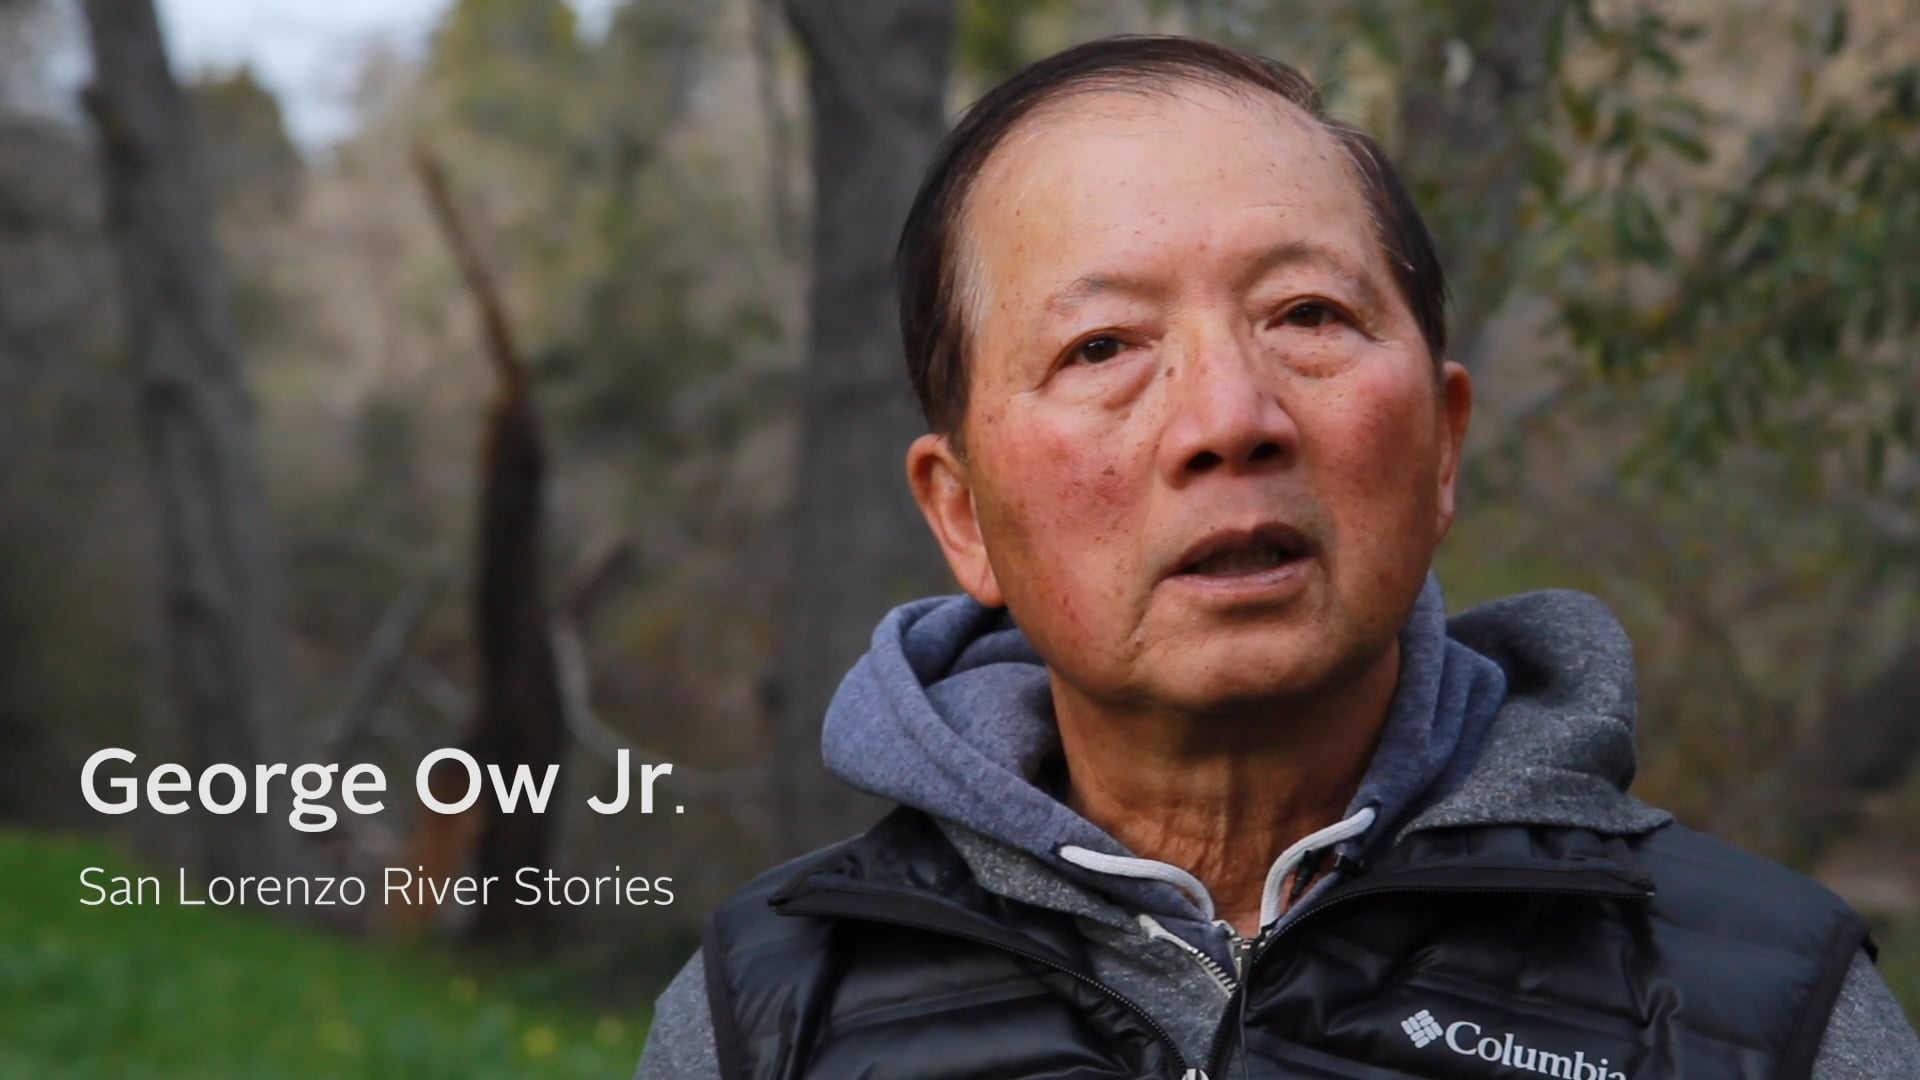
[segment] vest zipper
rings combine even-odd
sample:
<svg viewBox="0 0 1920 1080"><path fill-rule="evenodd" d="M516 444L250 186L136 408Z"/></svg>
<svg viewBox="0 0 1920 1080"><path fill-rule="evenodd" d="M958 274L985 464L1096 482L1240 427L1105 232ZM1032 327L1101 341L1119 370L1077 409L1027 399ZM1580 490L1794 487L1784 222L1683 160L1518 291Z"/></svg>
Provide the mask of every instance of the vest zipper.
<svg viewBox="0 0 1920 1080"><path fill-rule="evenodd" d="M1322 911L1351 899L1395 893L1419 893L1590 896L1603 898L1644 900L1652 896L1652 890L1626 885L1585 888L1564 886L1545 881L1538 885L1512 883L1504 885L1444 884L1394 884L1377 880L1357 882L1348 889L1325 897L1276 930L1254 939L1242 939L1249 947L1241 964L1240 986L1232 996L1207 1054L1205 1067L1200 1073L1200 1080L1205 1080L1209 1073L1224 1071L1231 1032L1244 1026L1244 1018L1237 1015L1245 1006L1245 998L1254 967L1300 924Z"/></svg>
<svg viewBox="0 0 1920 1080"><path fill-rule="evenodd" d="M1230 943L1234 959L1235 970L1240 984L1244 985L1249 973L1251 957L1259 938L1243 937L1230 925L1227 929L1230 939Z"/></svg>
<svg viewBox="0 0 1920 1080"><path fill-rule="evenodd" d="M1167 929L1150 915L1143 913L1135 917L1136 921L1147 934L1149 940L1164 940L1170 942L1188 954L1210 979L1230 998L1239 985L1234 974L1208 954Z"/></svg>
<svg viewBox="0 0 1920 1080"><path fill-rule="evenodd" d="M843 889L833 890L844 902L855 901L851 905L839 908L829 904L820 909L792 902L782 907L792 907L796 914L831 915L908 927L937 933L993 948L1023 958L1064 974L1101 993L1129 1010L1142 1020L1166 1048L1181 1080L1210 1080L1208 1071L1190 1064L1171 1035L1139 1004L1091 975L1038 952L986 935L949 924L944 920L907 918L874 910L874 901L886 902L887 895Z"/></svg>

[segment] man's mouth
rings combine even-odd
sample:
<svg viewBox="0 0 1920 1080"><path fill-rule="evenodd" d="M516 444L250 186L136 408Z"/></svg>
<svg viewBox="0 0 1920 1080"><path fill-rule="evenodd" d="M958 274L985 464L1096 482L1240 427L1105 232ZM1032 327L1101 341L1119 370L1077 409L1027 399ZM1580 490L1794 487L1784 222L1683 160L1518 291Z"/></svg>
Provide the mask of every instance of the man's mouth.
<svg viewBox="0 0 1920 1080"><path fill-rule="evenodd" d="M1263 547L1226 551L1187 566L1182 573L1212 576L1224 576L1246 574L1277 567L1300 557L1297 552L1281 547Z"/></svg>
<svg viewBox="0 0 1920 1080"><path fill-rule="evenodd" d="M1224 530L1206 538L1188 549L1178 564L1177 574L1210 577L1230 577L1254 574L1278 568L1311 555L1310 544L1306 537L1293 527L1278 523L1268 523L1250 528Z"/></svg>

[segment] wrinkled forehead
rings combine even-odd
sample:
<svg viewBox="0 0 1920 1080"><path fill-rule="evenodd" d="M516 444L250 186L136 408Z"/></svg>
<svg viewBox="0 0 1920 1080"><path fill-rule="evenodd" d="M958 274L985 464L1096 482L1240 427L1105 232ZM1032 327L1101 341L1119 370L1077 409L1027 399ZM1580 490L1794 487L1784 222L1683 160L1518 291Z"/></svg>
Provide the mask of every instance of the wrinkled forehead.
<svg viewBox="0 0 1920 1080"><path fill-rule="evenodd" d="M1055 211L1071 208L1090 191L1150 182L1153 178L1119 172L1108 174L1074 155L1098 151L1098 137L1179 133L1203 123L1235 134L1239 143L1273 152L1239 153L1217 163L1220 170L1239 168L1246 184L1272 190L1279 199L1312 184L1338 218L1361 221L1367 227L1360 259L1371 261L1377 247L1371 236L1371 213L1362 194L1359 172L1342 143L1322 123L1294 103L1256 87L1169 80L1080 88L1042 105L1012 127L986 160L961 207L954 249L957 292L969 342L985 326L1000 280L1035 261L1061 255ZM1210 162L1160 160L1149 163L1172 174ZM1167 190L1164 204L1178 203L1181 193Z"/></svg>

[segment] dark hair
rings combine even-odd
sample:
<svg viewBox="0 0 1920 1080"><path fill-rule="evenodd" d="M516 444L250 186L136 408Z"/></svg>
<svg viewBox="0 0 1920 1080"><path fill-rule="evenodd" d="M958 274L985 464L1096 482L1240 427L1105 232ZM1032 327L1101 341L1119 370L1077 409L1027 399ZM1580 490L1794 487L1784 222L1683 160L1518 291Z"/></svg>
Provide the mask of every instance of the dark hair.
<svg viewBox="0 0 1920 1080"><path fill-rule="evenodd" d="M1411 309L1436 366L1445 356L1447 291L1442 267L1424 222L1388 158L1371 136L1329 118L1313 81L1286 63L1200 40L1167 36L1116 36L1076 46L1025 68L975 101L937 149L906 220L896 253L898 304L907 365L922 412L933 432L957 437L968 399L967 325L962 305L958 234L970 192L995 149L1022 120L1044 106L1080 94L1121 91L1154 92L1195 84L1233 91L1266 91L1304 111L1332 136L1352 162L1398 289Z"/></svg>

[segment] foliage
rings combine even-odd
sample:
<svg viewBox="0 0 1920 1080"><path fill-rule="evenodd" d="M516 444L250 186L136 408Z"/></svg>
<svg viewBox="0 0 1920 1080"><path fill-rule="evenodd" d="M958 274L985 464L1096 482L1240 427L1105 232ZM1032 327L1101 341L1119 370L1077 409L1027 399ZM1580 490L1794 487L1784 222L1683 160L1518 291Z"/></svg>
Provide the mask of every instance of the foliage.
<svg viewBox="0 0 1920 1080"><path fill-rule="evenodd" d="M267 208L283 213L290 209L304 165L288 136L277 98L256 79L250 68L242 67L227 73L208 73L187 84L206 172L217 199L265 203Z"/></svg>
<svg viewBox="0 0 1920 1080"><path fill-rule="evenodd" d="M454 117L468 127L552 151L567 151L574 113L553 107L568 95L577 93L587 75L586 56L573 7L564 0L462 0L451 7L436 30L428 62L429 76L445 95Z"/></svg>
<svg viewBox="0 0 1920 1080"><path fill-rule="evenodd" d="M1067 5L1061 0L1046 0L1037 4L1018 0L972 0L959 5L955 61L963 77L970 75L985 86L993 85L1046 54L1047 50L1035 42L1037 21L1060 14Z"/></svg>
<svg viewBox="0 0 1920 1080"><path fill-rule="evenodd" d="M1150 31L1153 4L1138 14L1108 0L963 0L957 7L954 78L962 105L1030 63L1085 40L1116 33Z"/></svg>
<svg viewBox="0 0 1920 1080"><path fill-rule="evenodd" d="M585 1005L531 995L528 977L465 966L420 945L352 943L249 912L167 905L134 909L81 906L78 874L89 865L124 874L143 873L98 842L0 831L0 877L8 882L8 902L0 910L0 999L32 1006L0 1010L0 1078L76 1080L110 1076L127 1080L297 1080L339 1077L473 1080L530 1076L600 1078L630 1075L644 1037L644 1018L626 1014L593 1015Z"/></svg>
<svg viewBox="0 0 1920 1080"><path fill-rule="evenodd" d="M1846 5L1814 3L1743 47L1764 50L1785 74L1764 93L1716 96L1701 69L1745 27L1674 17L1658 6L1574 4L1552 86L1551 124L1529 150L1528 228L1511 293L1543 305L1545 329L1565 349L1509 414L1520 421L1500 434L1529 458L1521 469L1483 471L1486 495L1554 509L1559 536L1533 536L1580 565L1573 572L1625 608L1641 651L1649 714L1647 789L1701 823L1797 862L1817 858L1825 839L1813 822L1833 811L1825 748L1861 737L1833 725L1875 721L1838 712L1850 692L1906 658L1919 612L1920 524L1912 514L1920 375L1911 362L1920 316L1920 112L1914 104L1920 53L1850 45ZM1917 746L1886 742L1880 754L1913 761ZM1752 69L1718 76L1751 86Z"/></svg>
<svg viewBox="0 0 1920 1080"><path fill-rule="evenodd" d="M436 36L423 92L444 109L428 136L456 145L455 173L491 185L511 176L517 205L490 223L517 254L529 353L561 421L583 439L622 443L654 468L675 455L726 444L736 432L725 416L716 430L678 424L672 407L685 391L729 369L743 354L783 337L780 310L752 291L716 298L714 251L749 252L765 239L744 229L738 207L720 190L689 182L670 150L688 112L714 15L710 6L631 0L616 9L603 40L583 41L569 5L559 0L464 0L450 11Z"/></svg>
<svg viewBox="0 0 1920 1080"><path fill-rule="evenodd" d="M1619 22L1602 21L1590 4L1579 4L1580 24L1608 58L1591 77L1561 79L1557 103L1576 144L1570 154L1541 153L1537 182L1549 196L1550 236L1541 261L1560 297L1560 320L1574 346L1604 377L1636 386L1649 419L1635 461L1700 471L1742 442L1819 460L1823 451L1841 451L1848 472L1877 486L1894 450L1920 441L1914 415L1920 390L1909 352L1920 323L1920 60L1873 71L1862 86L1842 86L1735 141L1739 118L1718 114L1684 93L1684 49L1703 35L1704 27L1646 8ZM1794 97L1814 99L1822 76L1847 44L1847 7L1833 4L1818 25L1803 27L1805 65ZM1587 184L1573 176L1572 155L1583 154Z"/></svg>

